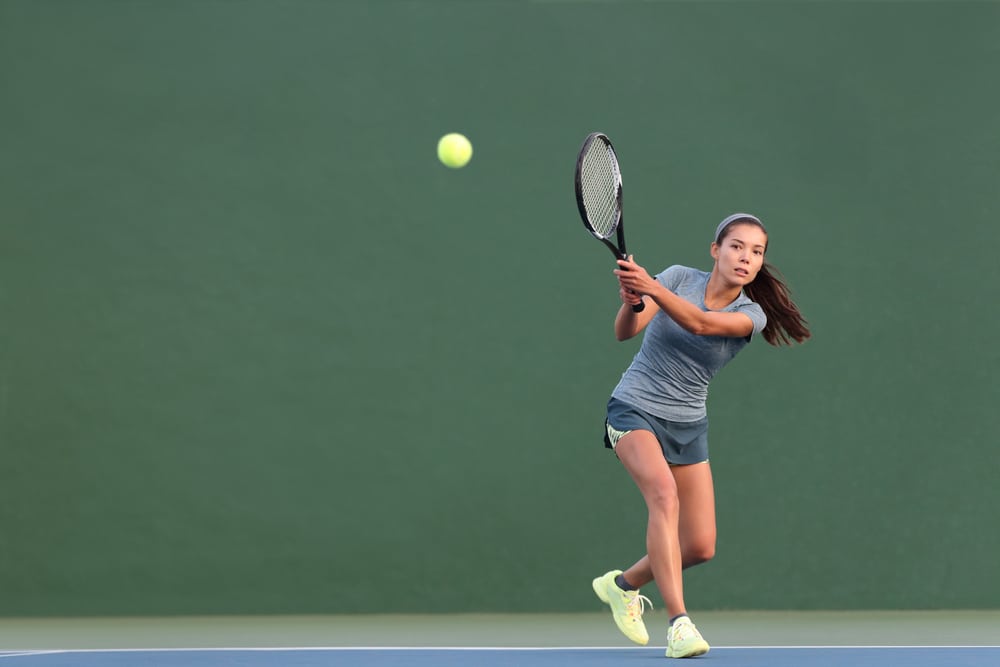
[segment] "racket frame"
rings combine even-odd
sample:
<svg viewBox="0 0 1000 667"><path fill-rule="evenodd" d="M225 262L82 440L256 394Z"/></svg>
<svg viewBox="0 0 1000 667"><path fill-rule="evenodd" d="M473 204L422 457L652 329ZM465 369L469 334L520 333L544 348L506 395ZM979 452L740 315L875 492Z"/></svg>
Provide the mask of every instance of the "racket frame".
<svg viewBox="0 0 1000 667"><path fill-rule="evenodd" d="M622 194L623 190L621 170L616 151L607 135L599 132L592 132L587 136L582 145L577 158L574 181L575 191L579 214L585 227L594 237L603 242L617 259L628 259L624 233L622 207ZM596 141L607 148L611 159L615 176L615 189L614 200L617 213L617 219L607 236L597 231L592 222L584 199L583 168L585 158ZM632 306L633 312L641 312L644 308L644 302ZM617 242L612 242L609 238L613 233Z"/></svg>

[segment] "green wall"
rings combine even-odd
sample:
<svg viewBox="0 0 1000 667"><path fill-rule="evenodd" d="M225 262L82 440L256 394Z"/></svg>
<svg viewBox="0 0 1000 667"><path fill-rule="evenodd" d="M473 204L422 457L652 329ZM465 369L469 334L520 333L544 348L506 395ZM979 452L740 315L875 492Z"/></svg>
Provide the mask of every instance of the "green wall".
<svg viewBox="0 0 1000 667"><path fill-rule="evenodd" d="M720 535L717 559L687 575L691 609L986 608L1000 601L999 311L1000 186L1000 4L985 2L613 2L0 0L0 615L534 611L598 610L589 578L642 555L645 516L640 496L599 438L605 399L638 343L615 343L610 327L618 302L609 254L578 223L571 182L576 151L588 131L607 131L622 157L630 248L651 271L676 263L709 267L708 244L717 221L737 209L760 214L771 231L770 259L784 272L816 335L806 346L778 351L758 341L719 376L709 400ZM449 130L465 132L476 146L469 168L448 171L434 159L435 140Z"/></svg>

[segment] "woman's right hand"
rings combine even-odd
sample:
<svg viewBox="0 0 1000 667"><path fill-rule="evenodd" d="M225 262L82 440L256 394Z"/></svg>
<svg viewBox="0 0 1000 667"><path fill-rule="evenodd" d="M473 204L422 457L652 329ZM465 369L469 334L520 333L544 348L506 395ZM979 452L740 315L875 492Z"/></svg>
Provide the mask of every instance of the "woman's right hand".
<svg viewBox="0 0 1000 667"><path fill-rule="evenodd" d="M642 302L642 296L626 288L620 283L620 297L622 302L631 306L636 305Z"/></svg>

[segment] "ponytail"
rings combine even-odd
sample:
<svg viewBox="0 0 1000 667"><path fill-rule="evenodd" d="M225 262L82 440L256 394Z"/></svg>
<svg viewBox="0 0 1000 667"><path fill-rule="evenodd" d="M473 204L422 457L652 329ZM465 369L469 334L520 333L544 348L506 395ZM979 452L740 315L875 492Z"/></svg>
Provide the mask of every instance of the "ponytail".
<svg viewBox="0 0 1000 667"><path fill-rule="evenodd" d="M789 290L776 267L765 261L753 282L744 287L745 295L760 305L767 318L767 323L762 332L764 339L772 346L791 345L792 340L800 344L812 336L806 321L791 298Z"/></svg>

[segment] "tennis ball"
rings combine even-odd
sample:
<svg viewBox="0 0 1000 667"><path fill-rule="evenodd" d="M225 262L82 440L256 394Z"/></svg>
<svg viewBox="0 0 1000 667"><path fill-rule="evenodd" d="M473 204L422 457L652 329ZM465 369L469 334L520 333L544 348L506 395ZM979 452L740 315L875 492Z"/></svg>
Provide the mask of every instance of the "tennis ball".
<svg viewBox="0 0 1000 667"><path fill-rule="evenodd" d="M441 137L437 146L437 154L440 161L446 166L452 168L460 168L465 166L471 158L473 150L470 141L463 135L459 133L450 133Z"/></svg>

